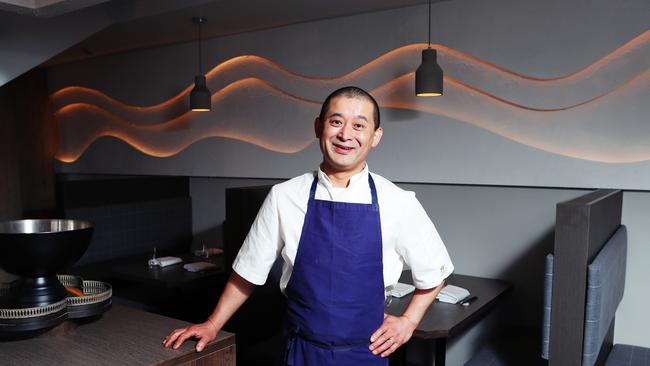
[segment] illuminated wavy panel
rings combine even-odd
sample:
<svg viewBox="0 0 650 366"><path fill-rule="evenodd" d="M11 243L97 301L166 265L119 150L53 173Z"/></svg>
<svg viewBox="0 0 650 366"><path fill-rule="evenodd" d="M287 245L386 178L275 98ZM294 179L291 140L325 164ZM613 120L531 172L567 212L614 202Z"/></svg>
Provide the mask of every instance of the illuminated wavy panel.
<svg viewBox="0 0 650 366"><path fill-rule="evenodd" d="M455 50L439 45L440 62L448 75L502 99L533 108L546 109L566 108L584 103L602 95L650 67L650 32L649 30L591 65L571 75L550 79L541 79L524 76ZM293 95L298 95L311 100L321 100L328 91L343 85L358 85L370 90L414 70L420 62L420 53L425 44L412 44L389 52L343 76L331 78L310 77L290 72L269 60L256 56L239 56L218 65L207 74L208 87L212 90L218 90L238 80L249 77L261 79ZM190 85L174 97L154 106L131 106L116 100L96 90L77 86L67 87L52 94L53 104L56 110L68 104L81 102L96 105L124 119L137 120L143 123L152 123L177 117L187 110L187 95L191 89Z"/></svg>
<svg viewBox="0 0 650 366"><path fill-rule="evenodd" d="M126 104L114 99L95 89L78 86L72 86L63 88L57 91L50 96L55 110L58 111L70 105L80 103L92 105L96 106L122 119L132 120L136 120L140 123L150 124L178 117L186 113L189 109L188 94L190 89L189 87L181 93L159 104L151 106L135 106Z"/></svg>
<svg viewBox="0 0 650 366"><path fill-rule="evenodd" d="M101 108L85 103L72 104L56 111L60 132L60 150L56 158L64 162L73 162L97 139L107 136L119 138L145 154L160 157L164 157L176 154L195 142L208 137L225 137L248 142L273 151L291 153L302 150L314 140L313 129L313 118L319 111L320 104L295 97L276 89L264 82L256 79L249 78L234 83L214 94L212 100L218 100L219 107L209 114L188 112L178 117L157 125L139 125L120 118ZM268 110L284 111L283 115L305 122L288 124L284 119L268 118ZM300 109L295 108L296 103L300 104Z"/></svg>
<svg viewBox="0 0 650 366"><path fill-rule="evenodd" d="M354 84L373 90L383 108L397 108L428 112L474 125L523 144L554 153L581 159L613 163L637 162L650 159L648 124L640 119L649 113L646 95L650 95L650 30L581 71L562 77L544 80L520 75L454 50L439 46L447 76L445 97L436 99L413 97L413 71L418 64L422 45L410 45L394 50L343 76L334 78L309 77L293 73L268 60L255 56L236 57L217 66L208 73L209 88L217 91L213 96L214 111L208 114L188 114L186 95L191 86L169 100L153 106L129 106L92 89L77 87L63 88L52 95L61 132L59 159L66 162L74 161L97 139L108 135L122 139L143 153L159 157L174 155L197 141L210 137L224 137L248 142L276 152L292 153L302 150L313 141L312 123L324 94L341 85Z"/></svg>
<svg viewBox="0 0 650 366"><path fill-rule="evenodd" d="M384 108L396 108L424 111L469 123L518 142L550 152L582 159L614 163L650 160L650 128L642 116L650 115L650 106L642 99L650 93L650 70L592 103L568 109L552 110L536 110L504 101L447 77L445 98L429 99L417 98L412 94L413 73L408 74L372 91ZM318 103L294 97L255 79L244 79L214 94L217 101L213 123L204 120L209 114L198 114L199 118L190 122L190 113L161 124L138 126L120 119L97 107L85 104L74 104L57 112L65 138L62 144L66 150L57 157L64 161L73 161L96 139L103 136L113 136L122 139L144 153L161 157L173 155L198 140L215 136L228 137L252 143L270 150L290 153L300 151L313 141L311 121L318 111ZM617 116L624 114L631 103L640 107L635 119L618 120ZM287 116L286 125L279 126L277 121L265 121L267 110L273 110L278 115ZM602 144L602 136L607 136L607 144Z"/></svg>
<svg viewBox="0 0 650 366"><path fill-rule="evenodd" d="M442 53L442 65L447 75L510 102L539 109L560 109L582 104L598 97L634 78L650 67L650 30L642 33L622 46L582 69L568 75L544 79L527 76L517 73L465 54L453 49L444 49Z"/></svg>
<svg viewBox="0 0 650 366"><path fill-rule="evenodd" d="M602 97L580 106L565 109L549 110L537 110L507 102L451 78L445 78L446 91L444 98L425 99L413 96L412 90L414 74L408 74L372 91L383 107L424 111L471 124L526 145L550 152L580 159L611 163L628 163L650 160L650 125L647 121L647 117L650 113L650 105L647 101L647 97L650 93L650 68L643 73ZM632 105L633 113L629 113Z"/></svg>

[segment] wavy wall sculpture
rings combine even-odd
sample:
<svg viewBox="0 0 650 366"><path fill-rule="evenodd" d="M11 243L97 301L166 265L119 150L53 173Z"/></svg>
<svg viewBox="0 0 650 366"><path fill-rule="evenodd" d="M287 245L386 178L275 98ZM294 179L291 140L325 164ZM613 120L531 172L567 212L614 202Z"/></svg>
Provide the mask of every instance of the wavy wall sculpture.
<svg viewBox="0 0 650 366"><path fill-rule="evenodd" d="M191 85L172 98L155 105L145 106L129 105L93 89L77 86L60 89L51 95L61 136L58 159L66 163L75 162L97 139L110 136L120 139L145 154L157 157L167 157L177 154L198 141L211 137L223 137L247 142L275 152L294 153L302 150L314 142L312 122L320 107L320 102L329 91L344 85L358 85L372 91L383 108L393 108L429 113L473 125L522 144L552 153L579 159L609 163L630 163L650 160L650 124L646 122L650 109L647 97L650 93L650 31L646 31L594 63L572 74L548 79L542 79L519 74L442 45L436 45L445 74L445 97L434 99L416 98L413 94L414 73L424 44L412 44L391 51L342 76L331 78L322 78L296 74L269 60L256 56L239 56L217 65L207 74L208 86L213 92L213 112L205 114L188 113L187 98Z"/></svg>

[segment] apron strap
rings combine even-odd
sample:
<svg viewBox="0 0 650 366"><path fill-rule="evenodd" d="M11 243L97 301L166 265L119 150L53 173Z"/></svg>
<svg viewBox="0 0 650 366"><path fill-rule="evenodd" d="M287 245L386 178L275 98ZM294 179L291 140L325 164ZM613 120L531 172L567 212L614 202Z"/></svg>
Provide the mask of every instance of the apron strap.
<svg viewBox="0 0 650 366"><path fill-rule="evenodd" d="M317 186L318 178L318 172L315 173L314 178L310 189L310 193L309 200L310 202L314 200Z"/></svg>
<svg viewBox="0 0 650 366"><path fill-rule="evenodd" d="M370 186L372 198L372 203L374 206L378 206L378 200L377 193L374 181L369 171L368 176L369 186Z"/></svg>

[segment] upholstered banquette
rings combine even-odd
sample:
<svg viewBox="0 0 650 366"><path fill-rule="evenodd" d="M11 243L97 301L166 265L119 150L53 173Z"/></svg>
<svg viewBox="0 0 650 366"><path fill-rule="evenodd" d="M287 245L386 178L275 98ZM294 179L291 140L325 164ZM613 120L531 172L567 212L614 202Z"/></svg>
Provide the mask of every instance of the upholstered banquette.
<svg viewBox="0 0 650 366"><path fill-rule="evenodd" d="M613 345L615 313L624 294L627 256L627 228L621 225L622 192L617 190L598 190L572 200L557 204L554 253L547 256L545 281L542 347L541 357L548 361L548 366L590 366L597 365L620 366L650 366L650 349L622 344ZM503 346L503 341L500 346L488 345L475 355L465 366L488 365L522 365L539 364L539 353L513 356L512 352L520 346L513 344ZM515 340L521 343L523 338Z"/></svg>

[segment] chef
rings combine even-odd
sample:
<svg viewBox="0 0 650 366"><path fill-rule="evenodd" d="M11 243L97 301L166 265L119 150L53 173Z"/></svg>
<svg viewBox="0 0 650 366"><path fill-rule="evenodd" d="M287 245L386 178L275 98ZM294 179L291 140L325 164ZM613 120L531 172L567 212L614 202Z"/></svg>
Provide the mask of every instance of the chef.
<svg viewBox="0 0 650 366"><path fill-rule="evenodd" d="M284 262L280 286L287 299L287 314L285 324L286 347L283 358L284 365L352 365L388 365L387 357L408 340L454 267L437 231L413 192L404 191L386 179L369 171L366 159L370 151L378 145L382 137L378 104L370 94L358 87L345 87L335 91L327 97L315 122L315 131L324 158L317 172L310 172L274 186L266 198L233 265L233 272L213 312L204 323L172 331L163 342L164 346L176 348L189 338L198 338L197 351L201 351L252 293L255 286L264 284L276 257L281 254ZM385 299L400 277L405 263L410 267L416 289L411 302L401 317L384 314Z"/></svg>

